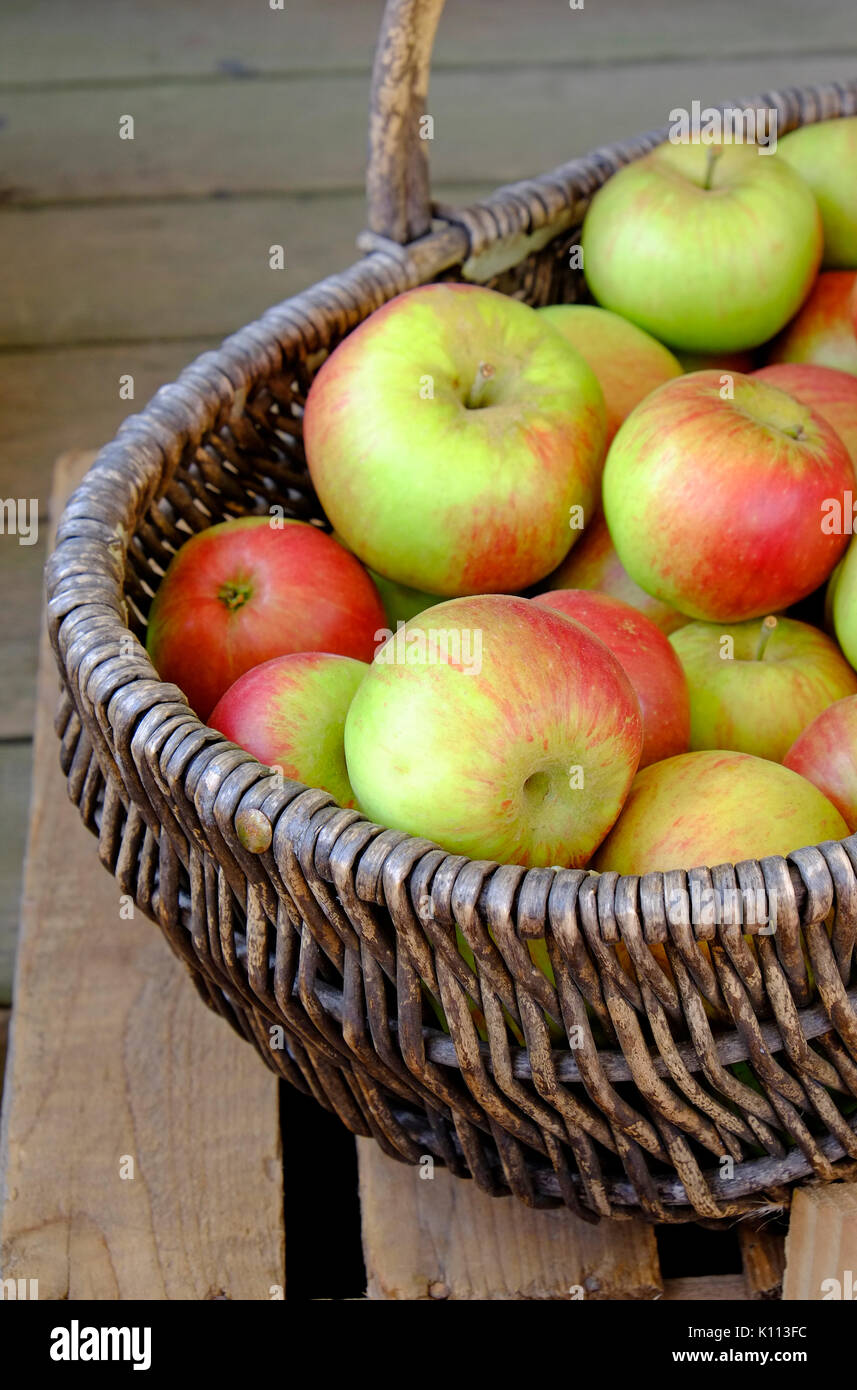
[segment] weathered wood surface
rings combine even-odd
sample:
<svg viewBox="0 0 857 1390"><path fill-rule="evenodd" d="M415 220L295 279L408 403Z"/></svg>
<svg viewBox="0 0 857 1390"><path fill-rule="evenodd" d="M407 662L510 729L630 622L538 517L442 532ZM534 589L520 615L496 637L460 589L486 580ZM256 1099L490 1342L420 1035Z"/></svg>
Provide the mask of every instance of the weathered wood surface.
<svg viewBox="0 0 857 1390"><path fill-rule="evenodd" d="M783 1301L823 1301L857 1297L857 1183L838 1183L832 1185L806 1188L796 1192L793 1199L785 1253L786 1261L783 1289Z"/></svg>
<svg viewBox="0 0 857 1390"><path fill-rule="evenodd" d="M742 1301L748 1297L744 1276L737 1274L722 1275L677 1278L664 1281L663 1301Z"/></svg>
<svg viewBox="0 0 857 1390"><path fill-rule="evenodd" d="M284 1284L284 1238L277 1082L247 1045L205 1008L157 929L145 919L121 920L118 886L99 864L94 843L65 794L52 725L57 676L45 641L42 650L36 731L33 803L24 892L12 1049L4 1088L0 1192L0 1261L3 1277L38 1278L40 1298L267 1299ZM56 496L57 506L89 462L75 455L60 462ZM130 1157L135 1177L119 1176Z"/></svg>
<svg viewBox="0 0 857 1390"><path fill-rule="evenodd" d="M762 1222L743 1221L738 1224L737 1231L742 1258L743 1274L749 1296L755 1300L770 1300L781 1297L785 1260L784 1237L780 1233L773 1231Z"/></svg>
<svg viewBox="0 0 857 1390"><path fill-rule="evenodd" d="M225 78L202 84L176 82L128 84L120 94L111 88L70 87L54 94L47 121L43 92L24 90L6 94L2 104L16 136L0 175L5 199L12 204L58 200L330 192L349 188L361 198L366 139L366 74L297 81L290 77L239 82ZM424 110L434 118L434 136L427 144L434 184L495 184L533 176L598 146L668 122L672 107L749 97L769 87L846 79L854 67L847 57L810 58L789 55L726 61L702 60L623 67L606 104L604 69L527 68L505 72L437 72ZM119 114L134 115L134 140L119 139Z"/></svg>
<svg viewBox="0 0 857 1390"><path fill-rule="evenodd" d="M5 7L0 28L0 50L6 59L3 86L177 76L205 78L226 72L249 79L253 74L290 73L309 79L324 72L369 71L383 6L381 0L282 0L282 10L272 10L267 2L249 6L238 0L208 0L204 8L190 0L150 0L144 5L114 0L28 0L27 5ZM678 7L673 0L599 0L573 12L566 0L528 0L524 7L511 0L448 0L435 46L435 69L478 65L579 64L684 60L701 53L713 57L856 52L851 0L825 0L824 6L808 6L801 0L718 0L717 4L690 3Z"/></svg>
<svg viewBox="0 0 857 1390"><path fill-rule="evenodd" d="M572 1295L592 1299L653 1299L663 1291L653 1227L635 1219L592 1226L563 1210L533 1211L514 1199L492 1199L470 1182L463 1181L436 1167L433 1178L421 1178L419 1169L405 1166L385 1156L373 1141L358 1140L361 1212L369 1298L384 1300L444 1299L464 1300L569 1299Z"/></svg>
<svg viewBox="0 0 857 1390"><path fill-rule="evenodd" d="M0 299L0 348L55 347L200 337L221 339L278 302L306 288L325 275L345 268L356 259L355 240L365 223L363 195L354 192L313 198L263 196L238 200L159 201L141 206L135 202L115 204L106 210L101 203L25 209L8 208L0 212L0 263L4 266L7 291ZM284 269L270 269L270 246L284 247ZM439 188L441 198L462 191ZM464 190L467 199L488 188Z"/></svg>
<svg viewBox="0 0 857 1390"><path fill-rule="evenodd" d="M0 743L0 1007L11 1002L15 944L20 907L21 869L25 849L31 784L32 746L28 740Z"/></svg>

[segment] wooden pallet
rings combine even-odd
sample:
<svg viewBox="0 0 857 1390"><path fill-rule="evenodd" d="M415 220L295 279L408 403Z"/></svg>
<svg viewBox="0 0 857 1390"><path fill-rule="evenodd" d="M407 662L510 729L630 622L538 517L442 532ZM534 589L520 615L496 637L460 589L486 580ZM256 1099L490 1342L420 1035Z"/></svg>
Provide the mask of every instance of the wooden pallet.
<svg viewBox="0 0 857 1390"><path fill-rule="evenodd" d="M158 931L146 919L121 917L118 885L99 865L94 843L65 796L52 725L57 685L46 637L40 663L33 791L12 1033L4 1093L0 1161L0 1272L3 1278L39 1279L40 1298L265 1299L281 1297L286 1284L283 1173L277 1082L248 1047L201 1004ZM737 1228L741 1267L715 1276L686 1262L680 1277L664 1276L661 1232L637 1219L588 1226L564 1211L531 1212L511 1199L493 1200L439 1169L430 1179L385 1157L373 1142L358 1140L359 1190L367 1296L371 1299L621 1299L702 1301L777 1297L820 1300L823 1280L857 1270L857 1184L805 1190L795 1195L788 1241L772 1227L741 1223ZM92 456L73 453L57 464L52 510L55 515ZM716 1234L714 1241L736 1241L734 1230ZM295 1143L312 1144L313 1134L302 1131ZM7 1017L0 1015L0 1059Z"/></svg>

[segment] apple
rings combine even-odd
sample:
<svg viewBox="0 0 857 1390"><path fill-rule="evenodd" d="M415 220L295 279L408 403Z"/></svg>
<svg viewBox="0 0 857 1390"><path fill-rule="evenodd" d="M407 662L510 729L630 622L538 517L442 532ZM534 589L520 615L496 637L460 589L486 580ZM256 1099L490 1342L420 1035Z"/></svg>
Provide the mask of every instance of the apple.
<svg viewBox="0 0 857 1390"><path fill-rule="evenodd" d="M638 700L619 662L598 639L579 624L517 596L479 595L445 602L421 614L380 648L349 709L345 729L346 762L351 783L363 812L381 825L431 839L453 854L532 866L584 864L617 817L638 765L643 742Z"/></svg>
<svg viewBox="0 0 857 1390"><path fill-rule="evenodd" d="M533 602L576 621L592 632L607 646L623 667L639 700L643 726L643 745L640 762L641 767L688 750L690 746L690 709L688 685L682 666L668 639L649 619L621 600L604 594L579 590L560 590L537 596Z"/></svg>
<svg viewBox="0 0 857 1390"><path fill-rule="evenodd" d="M802 732L788 751L783 761L784 765L810 781L830 800L844 818L851 833L857 831L857 695L851 695L837 701L819 714Z"/></svg>
<svg viewBox="0 0 857 1390"><path fill-rule="evenodd" d="M813 363L775 363L762 368L753 375L767 381L810 407L828 421L846 445L853 463L857 468L857 376Z"/></svg>
<svg viewBox="0 0 857 1390"><path fill-rule="evenodd" d="M831 602L834 631L841 648L851 666L857 668L857 547L853 538L847 548L844 560L832 579L831 588L832 593Z"/></svg>
<svg viewBox="0 0 857 1390"><path fill-rule="evenodd" d="M669 638L686 672L690 692L691 750L729 749L752 754L780 762L803 729L836 700L857 693L857 676L832 640L816 628L795 619L769 617L728 627L696 621Z"/></svg>
<svg viewBox="0 0 857 1390"><path fill-rule="evenodd" d="M600 872L613 871L626 875L728 864L775 855L784 856L799 848L845 837L849 829L836 807L810 782L780 764L737 751L710 750L684 754L650 766L638 773L620 817L591 864Z"/></svg>
<svg viewBox="0 0 857 1390"><path fill-rule="evenodd" d="M576 539L575 516L588 517L597 503L605 446L605 406L597 379L584 360L542 316L522 302L477 286L433 283L402 294L383 306L345 338L319 370L308 395L304 420L304 441L309 471L322 504L336 531L367 566L397 583L443 596L524 589L554 569Z"/></svg>
<svg viewBox="0 0 857 1390"><path fill-rule="evenodd" d="M343 807L354 807L356 803L346 770L343 738L346 714L357 688L369 669L369 664L343 656L320 652L301 652L274 658L246 671L222 696L209 717L208 724L268 766L279 766L286 778L328 791Z"/></svg>
<svg viewBox="0 0 857 1390"><path fill-rule="evenodd" d="M583 357L596 375L604 395L607 417L607 443L608 447L619 426L636 405L658 386L682 373L680 364L669 350L643 330L609 310L589 305L552 305L536 311L547 321L552 324Z"/></svg>
<svg viewBox="0 0 857 1390"><path fill-rule="evenodd" d="M819 414L761 379L734 374L725 385L716 371L683 376L659 388L631 413L613 440L604 472L603 497L606 520L620 560L633 579L649 593L694 618L720 622L739 621L783 609L812 592L827 579L843 552L848 538L822 526L826 505L845 505L855 486L854 469L843 441Z"/></svg>
<svg viewBox="0 0 857 1390"><path fill-rule="evenodd" d="M214 525L188 540L172 558L151 605L146 648L162 679L178 684L201 719L206 720L217 701L244 672L274 657L296 651L321 650L369 662L387 621L379 594L360 563L319 528L306 523L253 516Z"/></svg>
<svg viewBox="0 0 857 1390"><path fill-rule="evenodd" d="M778 144L778 153L806 182L814 194L822 219L824 234L824 266L857 270L857 115L805 125L782 137Z"/></svg>
<svg viewBox="0 0 857 1390"><path fill-rule="evenodd" d="M581 589L602 592L622 600L646 616L664 633L668 635L690 621L688 617L649 595L632 580L622 565L611 539L603 513L599 511L588 524L581 538L547 582L550 590Z"/></svg>
<svg viewBox="0 0 857 1390"><path fill-rule="evenodd" d="M583 223L582 244L586 280L597 303L624 316L675 350L700 353L729 353L754 348L772 337L797 312L812 285L822 253L822 226L815 200L803 180L775 155L760 156L756 146L741 144L666 143L616 172L594 196Z"/></svg>
<svg viewBox="0 0 857 1390"><path fill-rule="evenodd" d="M857 279L854 272L826 271L819 276L809 297L800 312L770 347L767 360L772 363L813 363L857 375L857 335L852 317L851 300Z"/></svg>

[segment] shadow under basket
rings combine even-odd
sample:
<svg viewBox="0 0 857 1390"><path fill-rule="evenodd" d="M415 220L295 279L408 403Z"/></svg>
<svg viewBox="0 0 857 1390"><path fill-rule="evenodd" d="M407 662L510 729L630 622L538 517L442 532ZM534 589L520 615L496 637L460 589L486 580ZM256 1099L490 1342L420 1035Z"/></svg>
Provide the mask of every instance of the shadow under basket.
<svg viewBox="0 0 857 1390"><path fill-rule="evenodd" d="M664 130L604 149L464 209L431 207L421 141L389 139L396 111L424 110L428 60L439 4L389 3L375 64L370 125L370 225L358 263L275 308L191 364L105 447L61 517L48 572L48 622L63 685L57 728L69 791L120 889L160 926L205 1000L257 1048L269 1067L395 1157L413 1165L427 1154L488 1192L539 1206L565 1205L587 1219L640 1213L653 1220L715 1220L785 1207L793 1183L857 1175L857 837L757 862L635 877L472 862L337 807L326 793L284 781L199 721L177 688L159 681L142 645L151 598L173 554L189 536L221 520L282 506L286 515L326 524L307 475L301 440L302 410L313 374L342 337L393 295L435 279L478 281L536 306L577 300L585 290L570 256L589 198L611 173L664 139ZM666 913L676 895L734 891L776 901L776 932ZM802 123L857 112L857 84L767 94L752 104L776 109L780 134ZM556 984L532 964L527 943L545 939ZM264 849L249 852L240 833L249 816ZM413 34L410 64L397 63L405 25ZM457 927L472 950L472 966L457 949ZM445 1032L428 994L442 1005Z"/></svg>

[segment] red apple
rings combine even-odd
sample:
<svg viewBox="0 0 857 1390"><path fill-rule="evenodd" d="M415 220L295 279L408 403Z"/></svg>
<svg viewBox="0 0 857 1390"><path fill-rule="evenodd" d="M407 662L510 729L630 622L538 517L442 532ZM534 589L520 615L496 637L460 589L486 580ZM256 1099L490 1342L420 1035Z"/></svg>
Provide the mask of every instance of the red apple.
<svg viewBox="0 0 857 1390"><path fill-rule="evenodd" d="M850 695L829 706L801 733L784 758L784 765L810 781L830 800L847 822L850 833L857 830L857 695Z"/></svg>
<svg viewBox="0 0 857 1390"><path fill-rule="evenodd" d="M768 356L768 362L814 363L857 375L857 334L852 316L851 301L857 277L854 271L831 271L820 274L808 298L797 315L774 341Z"/></svg>
<svg viewBox="0 0 857 1390"><path fill-rule="evenodd" d="M828 421L846 445L853 462L857 468L857 376L813 363L775 363L761 369L753 375L767 381L810 407Z"/></svg>
<svg viewBox="0 0 857 1390"><path fill-rule="evenodd" d="M538 311L582 356L595 374L603 391L607 415L607 446L631 410L656 387L681 374L682 368L674 355L656 339L634 324L611 311L590 305L552 305Z"/></svg>
<svg viewBox="0 0 857 1390"><path fill-rule="evenodd" d="M600 510L588 524L582 536L563 562L547 581L550 590L581 589L601 592L623 601L650 619L666 636L691 621L688 617L648 594L631 579L618 557L607 527L603 514Z"/></svg>
<svg viewBox="0 0 857 1390"><path fill-rule="evenodd" d="M579 622L602 641L622 665L638 698L643 722L643 745L639 767L688 751L690 738L690 707L687 681L681 664L666 636L647 618L623 601L607 595L579 590L560 590L538 596L533 602Z"/></svg>
<svg viewBox="0 0 857 1390"><path fill-rule="evenodd" d="M649 872L728 864L775 855L784 856L799 848L845 837L849 829L836 807L812 784L784 766L741 752L714 750L685 754L648 767L638 774L619 818L591 865L600 872L641 875Z"/></svg>
<svg viewBox="0 0 857 1390"><path fill-rule="evenodd" d="M418 615L380 648L349 709L344 735L350 781L363 812L382 825L426 837L454 854L533 866L584 864L617 817L639 761L643 738L639 704L624 670L602 642L579 624L522 598L483 594L445 602Z"/></svg>
<svg viewBox="0 0 857 1390"><path fill-rule="evenodd" d="M201 719L206 719L217 701L243 672L276 656L299 651L327 651L369 662L386 624L384 608L372 582L359 561L314 525L265 517L248 517L217 524L187 541L171 560L151 606L146 647L162 679L178 684Z"/></svg>
<svg viewBox="0 0 857 1390"><path fill-rule="evenodd" d="M650 593L695 618L727 623L778 612L812 592L831 574L849 539L821 525L833 500L845 507L855 488L855 471L843 441L819 414L761 379L733 374L725 385L717 372L702 372L678 378L657 390L633 411L617 433L607 457L603 485L604 514L619 557L633 579Z"/></svg>
<svg viewBox="0 0 857 1390"><path fill-rule="evenodd" d="M352 698L369 668L367 664L347 657L319 652L305 652L276 657L244 673L220 699L208 719L209 725L267 765L279 767L285 777L329 792L344 808L356 805L346 768L343 740L345 720Z"/></svg>

